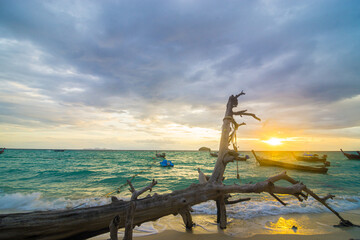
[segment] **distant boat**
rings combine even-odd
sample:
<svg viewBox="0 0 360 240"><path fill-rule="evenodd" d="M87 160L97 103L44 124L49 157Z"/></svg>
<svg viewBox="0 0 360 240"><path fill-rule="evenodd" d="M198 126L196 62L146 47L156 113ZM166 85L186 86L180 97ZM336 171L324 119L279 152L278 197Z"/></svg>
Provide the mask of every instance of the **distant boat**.
<svg viewBox="0 0 360 240"><path fill-rule="evenodd" d="M5 148L4 147L1 151L0 149L0 154L2 154L5 150Z"/></svg>
<svg viewBox="0 0 360 240"><path fill-rule="evenodd" d="M236 156L234 160L237 161L245 161L250 158L248 155L242 156L241 154L240 156ZM210 154L212 157L218 157L218 153L214 152L212 153L211 151Z"/></svg>
<svg viewBox="0 0 360 240"><path fill-rule="evenodd" d="M253 150L252 151L252 152L257 161L260 165L261 166L274 166L289 169L293 169L303 171L305 171L317 173L327 173L328 169L329 168L323 167L316 167L300 165L288 163L277 161L275 161L267 159L257 156Z"/></svg>
<svg viewBox="0 0 360 240"><path fill-rule="evenodd" d="M314 162L321 162L326 166L330 166L330 162L327 161L327 155L324 155L321 157L320 158L318 154L304 154L301 156L297 156L292 152L293 157L297 160L299 161Z"/></svg>
<svg viewBox="0 0 360 240"><path fill-rule="evenodd" d="M245 155L245 156L240 155L240 156L235 157L235 160L238 161L245 161L250 158L249 155Z"/></svg>
<svg viewBox="0 0 360 240"><path fill-rule="evenodd" d="M340 149L341 151L348 159L353 160L360 160L360 152L358 151L357 150L357 154L352 154L346 153L341 149Z"/></svg>
<svg viewBox="0 0 360 240"><path fill-rule="evenodd" d="M166 154L164 153L157 153L157 150L156 153L156 157L161 158L165 158L166 156Z"/></svg>
<svg viewBox="0 0 360 240"><path fill-rule="evenodd" d="M66 150L62 149L56 149L52 151L56 152L64 152Z"/></svg>

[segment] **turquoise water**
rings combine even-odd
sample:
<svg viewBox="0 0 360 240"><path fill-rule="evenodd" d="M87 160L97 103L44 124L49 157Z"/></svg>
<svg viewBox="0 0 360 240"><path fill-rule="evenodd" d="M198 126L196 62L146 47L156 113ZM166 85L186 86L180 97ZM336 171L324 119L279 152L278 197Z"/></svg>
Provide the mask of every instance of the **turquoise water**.
<svg viewBox="0 0 360 240"><path fill-rule="evenodd" d="M149 184L154 178L158 183L152 191L161 194L188 187L189 185L198 181L198 166L205 174L210 175L213 169L216 159L206 152L176 151L166 151L167 159L172 161L176 166L172 168L160 168L160 158L154 158L155 151L110 151L68 150L61 152L55 152L51 150L17 150L7 149L0 157L0 213L19 212L39 210L70 208L99 205L108 203L110 201L106 194L120 188L120 192L112 194L125 199L130 196L128 187L124 186L126 180L137 174L133 181L134 188L141 188ZM337 195L335 199L329 201L336 210L341 211L360 208L360 161L346 159L341 152L316 152L320 155L327 154L331 165L327 174L321 174L302 172L294 170L287 170L288 174L293 178L302 182L315 192L321 196L331 193ZM266 194L242 195L243 197L252 196L252 201L233 205L228 208L229 215L236 218L248 218L266 215L273 215L285 213L324 212L327 211L311 198L305 203L300 203L295 199L287 196L281 197L294 207L284 208ZM240 180L236 178L236 163L229 163L225 173L225 184L241 184L262 181L284 170L274 167L261 167L257 165L251 152L242 152L251 156L247 162L238 162ZM287 161L295 161L289 152L258 152L258 155L275 160L287 159ZM194 207L196 212L204 214L215 214L216 210L211 201ZM308 163L296 162L303 164Z"/></svg>

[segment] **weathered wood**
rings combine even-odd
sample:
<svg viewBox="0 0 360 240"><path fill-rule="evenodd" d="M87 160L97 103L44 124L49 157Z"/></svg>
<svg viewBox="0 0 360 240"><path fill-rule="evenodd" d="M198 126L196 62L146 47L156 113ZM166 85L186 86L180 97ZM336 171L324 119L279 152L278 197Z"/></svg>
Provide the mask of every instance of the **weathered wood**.
<svg viewBox="0 0 360 240"><path fill-rule="evenodd" d="M284 202L278 197L274 194L272 193L269 194L273 197L284 206L288 205Z"/></svg>
<svg viewBox="0 0 360 240"><path fill-rule="evenodd" d="M132 200L130 203L130 205L126 214L125 231L124 238L122 239L127 240L131 240L133 235L133 231L134 225L133 225L135 209L136 209L136 205L135 201ZM116 239L112 239L110 240L114 240Z"/></svg>
<svg viewBox="0 0 360 240"><path fill-rule="evenodd" d="M232 135L230 138L231 127L231 123L234 123L235 126L245 125L245 123L237 124L232 115L237 115L241 116L244 115L248 115L253 117L258 120L260 120L255 114L249 113L244 113L248 110L239 111L237 112L233 112L233 108L238 106L238 97L246 94L242 91L241 93L235 96L231 95L228 100L222 127L222 132L220 140L218 158L216 163L212 174L208 182L222 182L224 172L227 164L235 159L236 156L231 155L229 152L229 139L232 139Z"/></svg>
<svg viewBox="0 0 360 240"><path fill-rule="evenodd" d="M0 239L64 239L70 237L80 239L84 239L104 233L109 231L109 223L118 215L118 227L125 227L125 221L126 213L129 207L129 202L125 201L116 201L112 203L102 206L78 209L55 211L49 211L14 214L8 214L0 215ZM138 225L145 222L152 221L171 214L178 214L180 209L188 206L192 206L210 200L218 200L220 197L230 193L258 193L271 191L269 185L273 178L268 180L254 184L236 185L224 185L216 183L194 184L185 189L175 191L169 194L160 195L154 194L153 196L134 200L136 203L136 209L134 216L133 225ZM283 187L277 186L271 187L272 193L292 194L301 192L305 185L297 183L289 187Z"/></svg>
<svg viewBox="0 0 360 240"><path fill-rule="evenodd" d="M126 214L125 229L124 240L131 240L133 235L134 221L134 216L136 208L136 204L135 200L143 193L149 190L151 191L153 187L158 183L153 179L152 183L140 190L141 191L136 191L132 184L129 180L127 182L130 187L130 191L132 194L129 207L128 208ZM112 236L116 233L112 232L111 231L110 236ZM111 238L111 240L118 240L117 235L115 239ZM113 221L111 223L115 221L113 219Z"/></svg>
<svg viewBox="0 0 360 240"><path fill-rule="evenodd" d="M115 216L113 220L111 222L109 226L110 234L110 236L111 240L118 240L118 231L120 220L120 216L118 215L116 216Z"/></svg>
<svg viewBox="0 0 360 240"><path fill-rule="evenodd" d="M337 212L326 203L326 199L327 200L334 197L333 195L329 194L323 198L320 197L312 191L305 186L304 187L303 191L310 195L315 199L321 203L332 212L340 219L340 222L341 224L350 226L353 225L350 221L346 220L340 216L341 215ZM285 173L283 179L293 184L298 184L298 182L290 177Z"/></svg>
<svg viewBox="0 0 360 240"><path fill-rule="evenodd" d="M189 208L187 205L187 207L180 209L179 212L182 217L184 224L187 230L188 229L192 229L192 228L194 224L192 220L192 217L190 212L193 211L190 206Z"/></svg>
<svg viewBox="0 0 360 240"><path fill-rule="evenodd" d="M206 176L200 169L199 167L198 169L199 176L198 179L200 184L203 184L207 182L208 180Z"/></svg>
<svg viewBox="0 0 360 240"><path fill-rule="evenodd" d="M225 204L224 195L222 195L216 200L217 210L217 221L219 224L220 229L225 229L227 225L226 207Z"/></svg>
<svg viewBox="0 0 360 240"><path fill-rule="evenodd" d="M241 93L235 96L231 95L228 100L227 106L223 120L222 131L219 148L218 158L211 176L208 182L218 182L218 183L223 181L223 175L225 171L226 166L229 162L233 162L238 156L237 152L237 146L233 145L234 150L232 151L228 149L229 144L236 136L236 132L239 126L246 124L244 122L239 124L234 120L233 115L238 115L240 116L245 115L249 115L253 117L258 120L261 120L254 114L250 113L246 113L247 110L240 111L236 112L233 111L233 108L238 106L238 97L246 94L242 91ZM225 229L227 222L226 212L226 208L224 200L224 196L220 196L216 201L217 211L217 221L221 229ZM231 123L235 127L231 133Z"/></svg>
<svg viewBox="0 0 360 240"><path fill-rule="evenodd" d="M233 200L231 201L226 198L225 199L225 204L228 204L226 205L231 204L235 204L240 202L249 201L252 199L250 198L246 198L240 199L242 198L235 200Z"/></svg>

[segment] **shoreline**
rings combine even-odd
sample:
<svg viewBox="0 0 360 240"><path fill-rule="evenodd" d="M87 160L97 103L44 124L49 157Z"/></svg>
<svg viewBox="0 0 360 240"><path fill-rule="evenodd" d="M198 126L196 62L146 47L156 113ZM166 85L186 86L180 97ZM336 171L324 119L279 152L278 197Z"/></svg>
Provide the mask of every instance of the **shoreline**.
<svg viewBox="0 0 360 240"><path fill-rule="evenodd" d="M213 240L217 239L232 240L236 239L257 240L280 240L284 239L309 240L321 239L334 240L350 240L348 239L360 240L360 227L333 227L339 223L339 219L332 213L328 212L324 213L293 214L259 217L245 220L228 218L228 228L223 230L219 229L216 223L216 216L212 215L193 215L193 221L195 225L191 231L187 231L184 226L180 216L167 216L153 222L145 223L139 228L134 229L133 239L142 240L165 240L170 239L179 240L183 239L192 240ZM356 225L360 225L360 209L356 209L340 213L343 218L350 221ZM110 239L109 232L89 239L90 240L105 240ZM123 229L119 229L118 234L120 240L123 235Z"/></svg>

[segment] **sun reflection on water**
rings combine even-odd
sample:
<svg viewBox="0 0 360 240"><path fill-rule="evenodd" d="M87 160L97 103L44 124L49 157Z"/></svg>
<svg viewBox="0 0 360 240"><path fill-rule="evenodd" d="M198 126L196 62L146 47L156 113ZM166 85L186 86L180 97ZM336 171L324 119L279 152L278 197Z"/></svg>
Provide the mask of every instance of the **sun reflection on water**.
<svg viewBox="0 0 360 240"><path fill-rule="evenodd" d="M270 221L266 223L266 227L274 231L273 233L276 234L294 234L299 233L299 229L301 232L302 227L294 218L286 219L282 217L280 217L277 222L270 222Z"/></svg>

